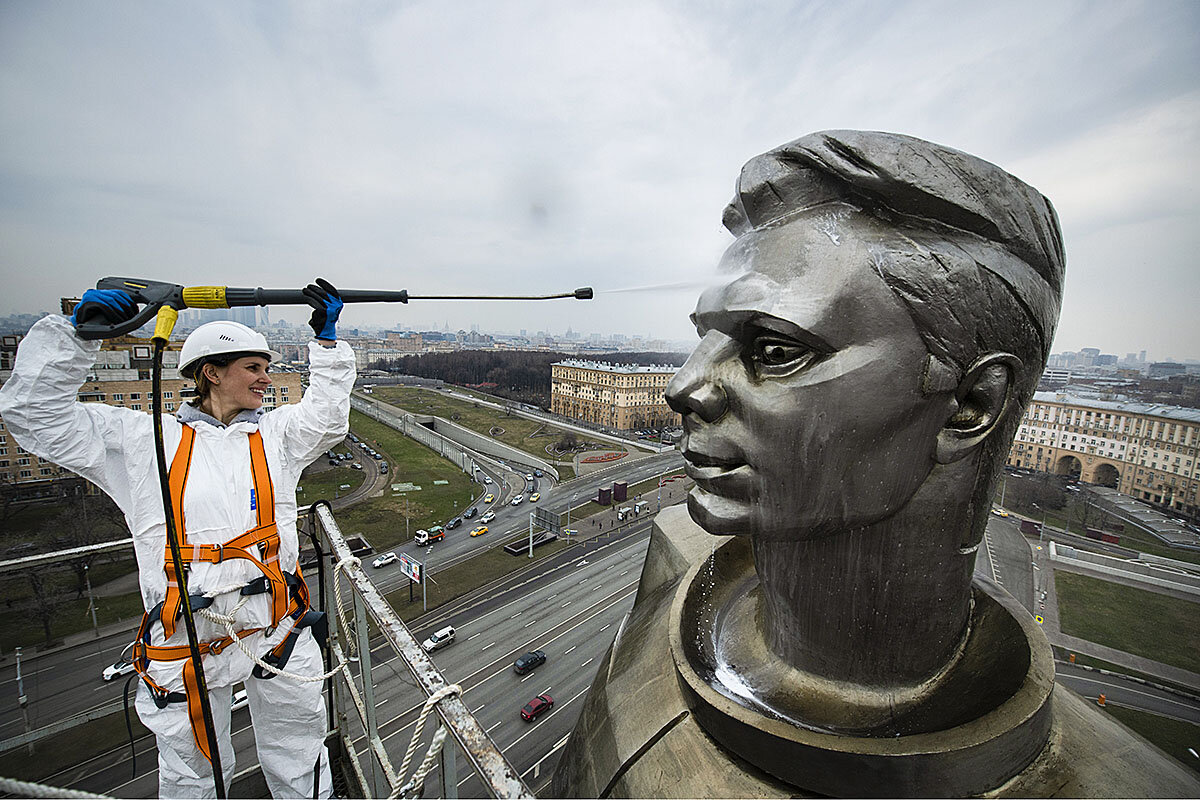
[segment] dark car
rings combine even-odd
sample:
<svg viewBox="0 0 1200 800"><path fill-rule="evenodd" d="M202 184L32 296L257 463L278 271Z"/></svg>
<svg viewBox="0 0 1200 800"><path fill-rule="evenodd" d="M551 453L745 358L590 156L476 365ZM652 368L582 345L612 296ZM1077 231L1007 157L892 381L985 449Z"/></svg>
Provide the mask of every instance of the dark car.
<svg viewBox="0 0 1200 800"><path fill-rule="evenodd" d="M535 477L543 477L543 471L537 468L534 472Z"/></svg>
<svg viewBox="0 0 1200 800"><path fill-rule="evenodd" d="M535 650L526 653L518 658L514 663L514 672L519 675L524 675L546 662L546 655L544 651L540 650Z"/></svg>
<svg viewBox="0 0 1200 800"><path fill-rule="evenodd" d="M446 523L446 529L453 529L459 527L462 523L461 518L455 517Z"/></svg>
<svg viewBox="0 0 1200 800"><path fill-rule="evenodd" d="M530 702L523 706L520 712L521 718L527 722L533 722L537 717L551 709L553 706L554 702L551 696L547 694L543 694L535 697Z"/></svg>
<svg viewBox="0 0 1200 800"><path fill-rule="evenodd" d="M463 515L463 517L469 519L474 517L478 514L478 509L474 507L470 507Z"/></svg>

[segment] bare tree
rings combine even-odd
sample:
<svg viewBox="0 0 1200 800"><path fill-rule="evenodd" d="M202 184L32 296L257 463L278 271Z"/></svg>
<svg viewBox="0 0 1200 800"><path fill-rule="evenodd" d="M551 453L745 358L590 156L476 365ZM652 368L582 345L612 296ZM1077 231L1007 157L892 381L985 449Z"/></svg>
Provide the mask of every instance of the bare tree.
<svg viewBox="0 0 1200 800"><path fill-rule="evenodd" d="M49 571L47 567L28 568L26 574L29 580L32 593L28 606L31 613L41 623L45 639L44 646L49 647L54 643L52 628L52 624L58 609L66 600L49 579Z"/></svg>

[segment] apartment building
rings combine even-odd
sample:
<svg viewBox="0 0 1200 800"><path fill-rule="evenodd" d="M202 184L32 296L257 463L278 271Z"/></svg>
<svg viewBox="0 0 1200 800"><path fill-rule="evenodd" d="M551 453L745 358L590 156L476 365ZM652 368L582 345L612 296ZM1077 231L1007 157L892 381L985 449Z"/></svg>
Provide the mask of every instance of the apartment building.
<svg viewBox="0 0 1200 800"><path fill-rule="evenodd" d="M1060 392L1038 392L1025 413L1007 460L1008 465L1079 477L1081 481L1117 488L1121 493L1191 514L1200 513L1200 459L1196 458L1200 442L1200 409L1136 402L1098 400Z"/></svg>
<svg viewBox="0 0 1200 800"><path fill-rule="evenodd" d="M551 365L551 410L564 416L621 430L681 425L681 417L667 406L664 395L665 388L678 368L665 365L627 365L568 359Z"/></svg>

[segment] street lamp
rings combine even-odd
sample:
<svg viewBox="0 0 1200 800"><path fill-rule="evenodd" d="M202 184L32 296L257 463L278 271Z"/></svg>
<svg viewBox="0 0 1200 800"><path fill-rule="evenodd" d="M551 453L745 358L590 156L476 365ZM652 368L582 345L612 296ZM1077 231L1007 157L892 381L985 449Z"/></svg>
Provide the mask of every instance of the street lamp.
<svg viewBox="0 0 1200 800"><path fill-rule="evenodd" d="M1042 522L1039 531L1039 546L1041 546L1044 540L1044 535L1046 524L1046 510L1044 507L1040 507L1037 503L1032 503L1033 508L1041 510L1042 516Z"/></svg>

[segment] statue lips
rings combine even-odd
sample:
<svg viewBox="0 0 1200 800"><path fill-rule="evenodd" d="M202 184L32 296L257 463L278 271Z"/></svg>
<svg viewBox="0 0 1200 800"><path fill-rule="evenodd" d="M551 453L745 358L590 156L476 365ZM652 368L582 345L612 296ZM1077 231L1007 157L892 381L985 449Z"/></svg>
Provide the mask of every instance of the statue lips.
<svg viewBox="0 0 1200 800"><path fill-rule="evenodd" d="M738 484L749 479L751 471L750 465L735 457L720 457L685 448L681 451L685 461L685 473L694 480L699 487L705 491L720 494L728 492Z"/></svg>

